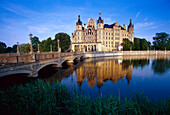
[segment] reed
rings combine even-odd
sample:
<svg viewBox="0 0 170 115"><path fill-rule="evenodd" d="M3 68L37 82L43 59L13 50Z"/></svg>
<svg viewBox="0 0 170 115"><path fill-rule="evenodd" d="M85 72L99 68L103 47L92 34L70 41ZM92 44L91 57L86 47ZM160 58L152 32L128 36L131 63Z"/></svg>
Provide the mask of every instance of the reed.
<svg viewBox="0 0 170 115"><path fill-rule="evenodd" d="M75 90L73 94L66 86L62 85L57 81L53 81L47 82L39 79L31 83L28 83L24 85L20 85L12 87L6 90L0 90L0 113L1 115L6 114L41 114L79 114L83 115L88 114L95 114L99 115L103 114L128 115L144 115L142 114L151 115L149 114L157 115L161 114L166 115L170 114L170 101L169 99L162 101L159 102L155 100L156 101L150 101L149 98L138 93L136 93L136 96L129 99L125 98L124 100L120 100L120 96L118 97L114 97L112 96L108 97L102 96L102 95L94 100L91 100L89 96L78 95Z"/></svg>

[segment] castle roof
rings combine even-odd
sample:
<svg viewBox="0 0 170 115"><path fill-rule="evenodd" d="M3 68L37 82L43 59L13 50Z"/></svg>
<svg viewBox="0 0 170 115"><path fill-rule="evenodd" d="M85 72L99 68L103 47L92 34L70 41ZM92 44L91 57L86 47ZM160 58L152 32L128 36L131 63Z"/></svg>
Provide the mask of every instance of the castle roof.
<svg viewBox="0 0 170 115"><path fill-rule="evenodd" d="M116 23L114 23L110 25L106 24L104 24L104 28L113 28L113 25L114 27ZM127 30L123 28L123 27L119 25L119 27L121 27L121 30Z"/></svg>

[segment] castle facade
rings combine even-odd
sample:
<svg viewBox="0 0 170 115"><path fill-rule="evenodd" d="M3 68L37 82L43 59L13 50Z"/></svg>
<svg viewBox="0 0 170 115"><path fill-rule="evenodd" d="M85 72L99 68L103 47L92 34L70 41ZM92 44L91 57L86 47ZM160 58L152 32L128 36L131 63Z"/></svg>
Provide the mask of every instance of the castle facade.
<svg viewBox="0 0 170 115"><path fill-rule="evenodd" d="M101 17L101 13L99 13L99 17L97 21L97 29L95 29L95 22L91 14L91 17L88 22L87 28L86 29L86 24L84 24L84 27L81 20L80 19L80 15L78 15L78 20L76 23L76 29L74 33L72 33L72 41L71 48L73 52L83 52L104 51L110 51L121 50L122 48L121 44L124 38L128 38L130 41L134 42L134 25L132 25L132 21L130 18L130 22L128 26L127 31L124 23L123 26L123 27L116 22L110 25L108 24L104 24L104 20Z"/></svg>

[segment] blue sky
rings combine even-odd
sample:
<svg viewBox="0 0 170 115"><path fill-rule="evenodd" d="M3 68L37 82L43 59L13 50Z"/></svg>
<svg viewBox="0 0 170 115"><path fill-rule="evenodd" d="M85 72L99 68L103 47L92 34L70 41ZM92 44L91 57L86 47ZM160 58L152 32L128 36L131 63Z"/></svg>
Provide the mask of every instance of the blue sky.
<svg viewBox="0 0 170 115"><path fill-rule="evenodd" d="M16 42L23 43L29 43L29 35L30 31L34 36L40 37L40 41L46 39L50 37L54 38L54 35L59 32L64 32L70 34L75 31L77 18L79 13L82 21L82 22L87 24L89 19L92 15L95 22L98 18L100 11L105 24L106 23L111 24L117 21L121 25L126 24L126 28L129 23L130 18L135 27L134 32L136 37L146 38L147 40L152 41L152 37L158 32L165 32L170 34L170 0L83 0L39 0L1 0L0 5L0 41L5 42L9 46L13 46L11 45L18 43Z"/></svg>

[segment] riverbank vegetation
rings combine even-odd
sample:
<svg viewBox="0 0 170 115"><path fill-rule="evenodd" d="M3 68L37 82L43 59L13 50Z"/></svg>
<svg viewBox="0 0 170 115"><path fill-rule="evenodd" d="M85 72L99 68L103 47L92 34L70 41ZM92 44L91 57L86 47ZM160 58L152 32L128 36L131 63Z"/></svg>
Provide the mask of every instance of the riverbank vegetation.
<svg viewBox="0 0 170 115"><path fill-rule="evenodd" d="M77 94L76 91L71 92L66 86L61 85L58 81L54 81L46 82L42 80L37 80L33 82L25 84L26 85L20 85L12 87L7 90L1 90L0 93L0 109L1 115L4 114L82 114L80 115L87 114L98 114L96 115L105 114L119 114L121 115L126 114L133 115L137 114L141 115L146 114L150 115L151 114L170 114L170 100L161 101L159 102L155 101L151 101L146 97L144 97L138 94L130 99L124 98L126 99L122 99L119 97L115 97L111 96L107 98L108 97L103 97L102 95L94 100L91 100L90 97L87 97L80 95Z"/></svg>
<svg viewBox="0 0 170 115"><path fill-rule="evenodd" d="M121 45L123 46L123 50L126 50L124 51L129 50L163 50L167 49L165 50L170 50L170 35L164 32L160 32L162 33L156 33L154 38L153 36L153 44L151 44L151 42L146 40L145 38L137 38L135 37L134 39L134 43L132 42L127 38L123 39L123 41Z"/></svg>

